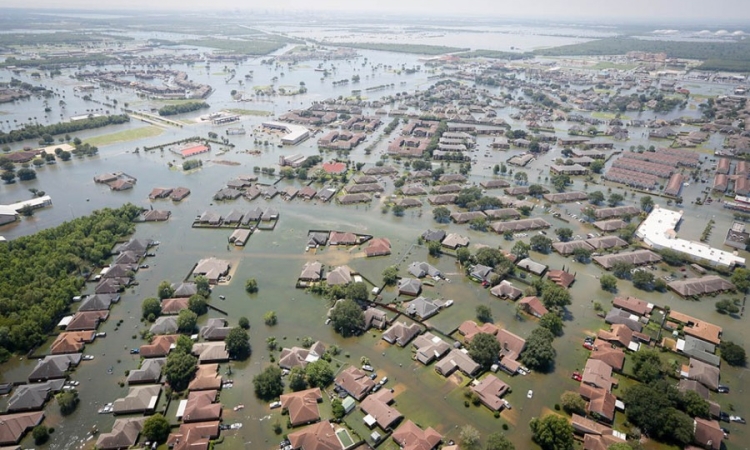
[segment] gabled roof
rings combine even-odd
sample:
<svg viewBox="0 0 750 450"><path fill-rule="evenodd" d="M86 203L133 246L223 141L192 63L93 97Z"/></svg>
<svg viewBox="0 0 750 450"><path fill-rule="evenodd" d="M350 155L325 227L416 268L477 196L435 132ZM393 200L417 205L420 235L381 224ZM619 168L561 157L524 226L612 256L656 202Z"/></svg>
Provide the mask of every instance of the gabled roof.
<svg viewBox="0 0 750 450"><path fill-rule="evenodd" d="M28 378L31 382L62 378L66 377L66 372L80 363L82 356L81 354L77 353L73 354L51 355L39 360L34 370L30 374Z"/></svg>
<svg viewBox="0 0 750 450"><path fill-rule="evenodd" d="M365 321L365 325L364 327L366 330L370 328L384 329L388 322L387 316L385 312L380 310L373 307L368 307L364 313Z"/></svg>
<svg viewBox="0 0 750 450"><path fill-rule="evenodd" d="M642 328L643 328L642 324L638 321L637 316L631 317L631 314L618 308L612 308L607 314L605 318L605 322L611 324L621 324L625 325L632 330L636 332L641 332Z"/></svg>
<svg viewBox="0 0 750 450"><path fill-rule="evenodd" d="M423 364L428 364L434 360L441 357L452 348L451 346L445 341L429 332L427 332L415 338L413 345L416 350L416 359Z"/></svg>
<svg viewBox="0 0 750 450"><path fill-rule="evenodd" d="M173 283L171 286L174 291L171 297L190 297L198 293L197 284L193 282L181 282L179 283Z"/></svg>
<svg viewBox="0 0 750 450"><path fill-rule="evenodd" d="M157 318L150 328L149 331L153 334L157 335L162 334L174 334L178 329L177 321L177 317L173 316L162 316Z"/></svg>
<svg viewBox="0 0 750 450"><path fill-rule="evenodd" d="M339 386L356 399L360 401L366 396L375 385L374 381L370 379L366 372L354 366L349 366L341 372L335 379L335 384Z"/></svg>
<svg viewBox="0 0 750 450"><path fill-rule="evenodd" d="M326 420L306 427L300 430L289 434L288 439L290 442L293 450L301 449L304 450L342 450L343 446L336 435L336 430L333 424Z"/></svg>
<svg viewBox="0 0 750 450"><path fill-rule="evenodd" d="M208 340L224 340L232 329L232 327L225 326L227 323L225 319L221 318L212 318L208 320L206 325L200 328L200 334L203 339Z"/></svg>
<svg viewBox="0 0 750 450"><path fill-rule="evenodd" d="M93 294L95 295L88 296L82 301L78 309L79 312L86 311L109 310L111 305L111 303L119 301L119 294Z"/></svg>
<svg viewBox="0 0 750 450"><path fill-rule="evenodd" d="M165 299L161 301L161 315L176 315L181 311L188 308L189 299L184 297L180 298L173 298Z"/></svg>
<svg viewBox="0 0 750 450"><path fill-rule="evenodd" d="M221 403L215 403L218 393L216 390L204 390L189 393L182 417L183 422L187 423L194 422L198 422L213 421L221 418L222 414L222 407Z"/></svg>
<svg viewBox="0 0 750 450"><path fill-rule="evenodd" d="M401 446L403 450L431 450L437 446L442 440L442 436L437 431L432 428L428 428L423 430L410 420L408 420L396 429L392 436L394 440Z"/></svg>
<svg viewBox="0 0 750 450"><path fill-rule="evenodd" d="M539 298L535 296L528 296L519 300L518 304L523 306L528 313L537 317L541 317L548 313L548 311Z"/></svg>
<svg viewBox="0 0 750 450"><path fill-rule="evenodd" d="M41 411L37 412L32 412L13 414L0 415L0 445L10 445L17 444L26 433L29 430L40 424L44 417L44 413Z"/></svg>
<svg viewBox="0 0 750 450"><path fill-rule="evenodd" d="M160 357L166 356L173 347L180 335L176 334L172 334L170 335L158 335L153 338L150 344L145 344L140 347L140 356L145 358Z"/></svg>
<svg viewBox="0 0 750 450"><path fill-rule="evenodd" d="M364 399L360 405L362 410L368 415L374 418L381 429L388 430L404 416L399 411L389 405L393 402L394 398L390 390L386 389L382 389Z"/></svg>
<svg viewBox="0 0 750 450"><path fill-rule="evenodd" d="M401 295L405 295L418 296L422 289L422 284L419 279L411 278L401 278L398 282L398 293Z"/></svg>
<svg viewBox="0 0 750 450"><path fill-rule="evenodd" d="M130 387L127 395L114 401L113 406L113 410L114 414L123 414L149 412L155 409L161 390L161 385L148 385L146 386L134 386Z"/></svg>
<svg viewBox="0 0 750 450"><path fill-rule="evenodd" d="M389 239L385 238L375 238L370 241L369 245L365 248L365 252L366 256L371 257L377 256L388 255L391 253L391 244Z"/></svg>
<svg viewBox="0 0 750 450"><path fill-rule="evenodd" d="M524 292L512 285L512 283L507 280L503 280L498 284L496 286L492 287L490 291L492 295L501 298L508 298L514 300L522 296Z"/></svg>
<svg viewBox="0 0 750 450"><path fill-rule="evenodd" d="M444 376L450 376L455 370L459 370L468 376L473 376L480 367L468 354L467 352L454 348L442 359L435 365L435 370Z"/></svg>
<svg viewBox="0 0 750 450"><path fill-rule="evenodd" d="M643 316L651 312L653 305L634 297L629 296L627 297L616 297L613 301L613 306L633 313L638 315Z"/></svg>
<svg viewBox="0 0 750 450"><path fill-rule="evenodd" d="M317 261L310 261L305 264L301 273L299 277L300 280L309 281L319 281L322 277L322 264Z"/></svg>
<svg viewBox="0 0 750 450"><path fill-rule="evenodd" d="M682 367L682 375L687 378L698 381L708 388L715 391L718 389L720 373L719 368L698 360L694 358L690 358L688 365Z"/></svg>
<svg viewBox="0 0 750 450"><path fill-rule="evenodd" d="M89 343L93 341L95 337L95 331L81 331L79 332L64 332L59 334L51 345L50 353L54 355L55 354L76 353L82 351L86 343Z"/></svg>
<svg viewBox="0 0 750 450"><path fill-rule="evenodd" d="M282 408L288 411L290 421L293 427L314 422L320 419L320 415L318 407L318 403L323 399L320 388L314 388L279 396Z"/></svg>
<svg viewBox="0 0 750 450"><path fill-rule="evenodd" d="M51 395L62 390L65 381L61 379L40 383L36 383L21 385L16 388L8 402L7 409L8 412L17 412L43 409L44 405Z"/></svg>
<svg viewBox="0 0 750 450"><path fill-rule="evenodd" d="M474 393L476 393L480 400L485 406L494 411L498 411L503 408L505 404L501 397L511 388L508 385L495 376L490 374L484 378L477 384L471 388Z"/></svg>
<svg viewBox="0 0 750 450"><path fill-rule="evenodd" d="M349 283L353 280L351 275L353 272L351 268L347 266L339 266L329 272L326 276L326 281L328 285L344 285Z"/></svg>
<svg viewBox="0 0 750 450"><path fill-rule="evenodd" d="M614 347L609 343L600 339L596 339L593 345L593 349L590 356L590 359L602 361L617 371L622 370L624 363L625 355L622 349Z"/></svg>
<svg viewBox="0 0 750 450"><path fill-rule="evenodd" d="M181 424L178 431L171 433L167 440L168 447L174 450L207 450L211 439L216 439L219 435L219 421L211 421L209 422L200 422Z"/></svg>
<svg viewBox="0 0 750 450"><path fill-rule="evenodd" d="M145 359L139 369L131 370L127 378L127 385L146 383L160 383L162 367L166 364L166 358L154 358L152 359Z"/></svg>
<svg viewBox="0 0 750 450"><path fill-rule="evenodd" d="M392 344L396 344L402 347L404 347L421 332L421 327L415 323L408 325L404 322L396 322L382 334L382 339Z"/></svg>
<svg viewBox="0 0 750 450"><path fill-rule="evenodd" d="M406 308L406 313L413 316L415 315L424 320L436 314L440 310L440 306L437 303L430 299L421 296L409 302Z"/></svg>
<svg viewBox="0 0 750 450"><path fill-rule="evenodd" d="M66 330L71 331L96 330L100 322L106 320L109 315L109 311L105 310L103 311L93 311L77 312L73 317L66 327Z"/></svg>
<svg viewBox="0 0 750 450"><path fill-rule="evenodd" d="M607 391L611 391L613 385L617 384L617 382L612 376L612 367L602 361L593 359L589 359L587 362L582 375L582 383L603 389Z"/></svg>
<svg viewBox="0 0 750 450"><path fill-rule="evenodd" d="M694 441L700 445L704 446L713 450L720 450L722 446L722 441L724 437L724 433L719 424L716 420L707 420L700 418L695 418L694 423Z"/></svg>
<svg viewBox="0 0 750 450"><path fill-rule="evenodd" d="M281 368L290 369L297 366L305 367L308 363L317 361L325 353L325 348L323 344L318 341L312 347L308 349L300 347L284 348L279 357L279 365Z"/></svg>
<svg viewBox="0 0 750 450"><path fill-rule="evenodd" d="M139 435L147 418L145 417L138 417L134 418L130 418L116 419L111 432L100 434L96 442L96 448L101 450L122 449L132 447L137 441Z"/></svg>
<svg viewBox="0 0 750 450"><path fill-rule="evenodd" d="M215 342L207 342L197 343L193 345L192 350L193 355L197 356L199 360L199 364L215 362L228 361L229 359L229 355L227 351L225 342L221 341Z"/></svg>
<svg viewBox="0 0 750 450"><path fill-rule="evenodd" d="M219 373L219 365L214 363L215 364L202 364L198 365L196 373L193 379L188 386L188 391L213 390L217 390L221 388L222 382L222 377Z"/></svg>
<svg viewBox="0 0 750 450"><path fill-rule="evenodd" d="M431 265L425 262L412 262L409 266L407 270L410 274L417 278L421 278L427 276L434 277L443 275L438 269Z"/></svg>
<svg viewBox="0 0 750 450"><path fill-rule="evenodd" d="M499 329L495 336L500 346L500 356L504 359L516 360L524 350L525 346L525 341L524 339L505 329Z"/></svg>

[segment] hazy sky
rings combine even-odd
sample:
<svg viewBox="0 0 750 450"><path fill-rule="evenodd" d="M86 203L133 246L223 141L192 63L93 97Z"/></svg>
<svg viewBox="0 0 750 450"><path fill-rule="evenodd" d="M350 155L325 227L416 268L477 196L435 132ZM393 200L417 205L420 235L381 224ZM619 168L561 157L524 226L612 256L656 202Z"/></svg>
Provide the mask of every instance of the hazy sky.
<svg viewBox="0 0 750 450"><path fill-rule="evenodd" d="M630 20L639 19L660 22L683 21L710 21L723 20L735 22L750 21L750 1L746 0L528 0L381 0L374 1L354 0L211 0L101 0L94 2L90 0L4 0L1 6L12 7L103 9L168 9L172 8L191 9L271 9L304 10L373 11L433 14L457 14L506 17L585 18L604 17Z"/></svg>

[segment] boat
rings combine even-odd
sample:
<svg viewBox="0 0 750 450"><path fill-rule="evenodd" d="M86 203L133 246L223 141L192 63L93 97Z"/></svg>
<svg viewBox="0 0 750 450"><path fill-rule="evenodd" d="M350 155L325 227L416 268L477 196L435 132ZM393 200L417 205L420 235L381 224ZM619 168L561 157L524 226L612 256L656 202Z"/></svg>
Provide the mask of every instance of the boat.
<svg viewBox="0 0 750 450"><path fill-rule="evenodd" d="M245 406L242 404L236 406L232 409L235 411L239 411L243 409L244 409Z"/></svg>

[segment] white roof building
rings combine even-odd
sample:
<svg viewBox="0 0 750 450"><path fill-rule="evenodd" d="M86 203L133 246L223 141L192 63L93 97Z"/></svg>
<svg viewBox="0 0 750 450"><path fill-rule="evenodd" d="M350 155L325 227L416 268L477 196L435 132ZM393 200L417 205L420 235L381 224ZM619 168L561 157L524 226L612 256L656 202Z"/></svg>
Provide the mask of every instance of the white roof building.
<svg viewBox="0 0 750 450"><path fill-rule="evenodd" d="M745 258L741 257L734 253L714 248L700 242L691 241L677 237L675 229L682 218L682 211L673 211L655 206L653 210L637 229L636 234L649 247L657 249L667 248L684 254L695 261L705 261L714 266L732 267L745 265Z"/></svg>

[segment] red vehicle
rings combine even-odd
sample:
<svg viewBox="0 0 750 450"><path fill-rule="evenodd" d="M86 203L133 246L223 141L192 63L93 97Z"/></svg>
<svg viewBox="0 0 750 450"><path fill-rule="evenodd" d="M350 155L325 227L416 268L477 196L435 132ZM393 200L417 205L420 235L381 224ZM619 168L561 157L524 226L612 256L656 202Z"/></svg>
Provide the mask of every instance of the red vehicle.
<svg viewBox="0 0 750 450"><path fill-rule="evenodd" d="M582 379L582 375L578 372L577 371L572 374L572 379L573 379L580 382Z"/></svg>
<svg viewBox="0 0 750 450"><path fill-rule="evenodd" d="M583 347L587 349L588 350L593 350L593 343L587 341L583 343Z"/></svg>

